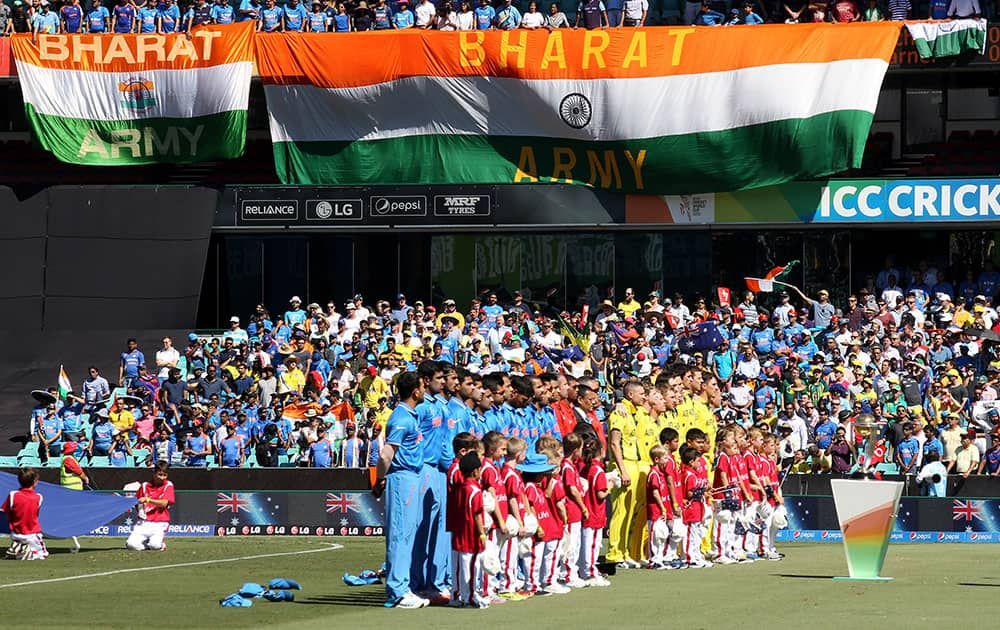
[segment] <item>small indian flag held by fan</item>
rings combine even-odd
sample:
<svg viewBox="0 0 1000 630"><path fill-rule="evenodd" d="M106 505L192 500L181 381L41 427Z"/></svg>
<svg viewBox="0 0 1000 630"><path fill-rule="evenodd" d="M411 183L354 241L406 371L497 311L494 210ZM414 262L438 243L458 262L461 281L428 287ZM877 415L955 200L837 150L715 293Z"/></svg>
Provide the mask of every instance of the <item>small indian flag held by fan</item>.
<svg viewBox="0 0 1000 630"><path fill-rule="evenodd" d="M792 269L799 261L794 260L784 265L773 267L763 278L746 277L745 279L748 289L753 292L772 292L775 285L782 286L794 286L778 280L786 277Z"/></svg>
<svg viewBox="0 0 1000 630"><path fill-rule="evenodd" d="M72 387L69 378L62 365L61 365L59 371L58 380L59 398L64 399L71 390L72 392Z"/></svg>

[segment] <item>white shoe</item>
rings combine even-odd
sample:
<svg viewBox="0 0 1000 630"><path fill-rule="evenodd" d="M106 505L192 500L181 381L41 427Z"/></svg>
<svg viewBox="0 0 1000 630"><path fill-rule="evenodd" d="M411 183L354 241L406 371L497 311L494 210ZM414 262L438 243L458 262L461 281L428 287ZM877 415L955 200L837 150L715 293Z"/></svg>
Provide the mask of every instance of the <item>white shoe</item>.
<svg viewBox="0 0 1000 630"><path fill-rule="evenodd" d="M396 604L394 607L404 609L413 609L426 607L430 604L429 600L419 597L411 592L407 592Z"/></svg>
<svg viewBox="0 0 1000 630"><path fill-rule="evenodd" d="M782 559L783 557L782 555L775 552L768 552L764 557L768 560L777 561Z"/></svg>
<svg viewBox="0 0 1000 630"><path fill-rule="evenodd" d="M586 581L587 587L607 587L611 585L609 581L602 577L594 577Z"/></svg>
<svg viewBox="0 0 1000 630"><path fill-rule="evenodd" d="M571 590L569 587L561 585L557 583L554 583L544 587L544 590L549 593L556 594L565 594L570 592Z"/></svg>
<svg viewBox="0 0 1000 630"><path fill-rule="evenodd" d="M628 559L625 561L629 568L634 569L644 568L643 567L642 563L632 559Z"/></svg>
<svg viewBox="0 0 1000 630"><path fill-rule="evenodd" d="M714 562L721 565L728 565L738 563L735 559L725 556L721 556L716 558Z"/></svg>
<svg viewBox="0 0 1000 630"><path fill-rule="evenodd" d="M572 588L583 588L589 585L581 579L574 577L575 578L565 583L565 586Z"/></svg>

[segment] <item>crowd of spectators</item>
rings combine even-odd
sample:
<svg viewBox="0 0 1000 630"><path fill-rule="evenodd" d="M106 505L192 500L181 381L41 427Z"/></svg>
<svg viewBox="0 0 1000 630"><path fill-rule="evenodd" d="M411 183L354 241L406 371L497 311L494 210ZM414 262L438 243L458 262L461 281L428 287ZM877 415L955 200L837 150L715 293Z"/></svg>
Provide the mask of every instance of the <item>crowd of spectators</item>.
<svg viewBox="0 0 1000 630"><path fill-rule="evenodd" d="M444 30L486 30L631 27L656 24L680 23L707 26L742 24L877 21L882 20L972 18L984 15L979 0L930 0L927 5L916 5L910 0L866 0L790 0L779 2L772 0L678 0L672 9L667 2L651 3L647 0L585 0L573 6L574 20L569 20L560 3L540 4L536 1L492 0L391 0L306 1L244 0L193 0L67 0L63 2L40 0L0 0L0 36L16 33L168 33L185 31L201 25L254 21L259 31L347 32L414 28Z"/></svg>
<svg viewBox="0 0 1000 630"><path fill-rule="evenodd" d="M889 448L887 462L903 473L916 475L932 451L952 474L1000 474L1000 364L994 295L1000 287L1000 274L988 263L983 271L956 278L923 262L908 270L898 269L890 262L838 305L822 289L809 296L795 288L771 294L744 293L737 304L710 303L704 296L663 298L656 290L641 297L628 288L621 300L579 305L570 312L525 301L520 293L488 292L462 310L449 298L439 306L409 301L403 294L368 305L360 294L346 304L305 304L295 295L284 312L271 312L261 303L245 320L233 315L228 331L209 336L191 333L184 348L175 348L168 337L150 359L130 340L121 357L116 389L92 366L81 390L52 405L39 405L32 411L31 432L42 453L61 454L65 441L79 442L79 452L128 465L127 455L141 448L146 454L136 465L163 459L194 466L293 465L366 467L376 462L384 424L395 403L394 379L427 358L453 365L472 380L463 391L456 380L453 394L485 418L490 410L509 402L510 392L496 392L496 375L542 377L546 389L536 396L540 408L578 407L601 423L622 398L625 383L633 379L652 384L670 364L685 363L717 378L719 386L709 400L718 425L756 426L780 437L780 461L797 472L848 473L856 466L864 435L853 427L860 416L870 417ZM590 382L599 399L579 401L577 385Z"/></svg>

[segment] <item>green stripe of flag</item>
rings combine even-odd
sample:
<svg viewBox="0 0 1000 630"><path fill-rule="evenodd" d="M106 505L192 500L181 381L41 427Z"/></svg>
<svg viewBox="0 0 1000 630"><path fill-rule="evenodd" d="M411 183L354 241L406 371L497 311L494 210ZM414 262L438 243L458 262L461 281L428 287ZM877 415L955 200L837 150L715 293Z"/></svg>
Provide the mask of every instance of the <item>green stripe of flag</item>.
<svg viewBox="0 0 1000 630"><path fill-rule="evenodd" d="M771 185L794 179L820 176L859 166L873 116L869 111L847 110L720 131L622 141L599 142L530 137L452 135L426 135L354 142L285 142L273 144L278 178L285 184L318 185L530 183L533 175L541 182L587 184L624 192L679 194L735 190Z"/></svg>
<svg viewBox="0 0 1000 630"><path fill-rule="evenodd" d="M87 165L134 165L160 163L191 163L237 157L244 152L246 134L247 110L238 110L185 119L175 118L153 118L119 121L100 121L62 117L38 113L31 104L25 103L26 115L41 146L64 162Z"/></svg>

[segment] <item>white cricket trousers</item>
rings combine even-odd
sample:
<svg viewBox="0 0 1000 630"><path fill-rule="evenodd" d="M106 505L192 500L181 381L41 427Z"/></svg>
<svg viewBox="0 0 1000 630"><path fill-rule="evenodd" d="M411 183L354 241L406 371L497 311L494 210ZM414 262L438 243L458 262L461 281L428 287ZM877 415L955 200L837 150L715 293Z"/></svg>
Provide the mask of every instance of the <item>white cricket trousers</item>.
<svg viewBox="0 0 1000 630"><path fill-rule="evenodd" d="M665 562L670 545L670 537L668 536L666 540L659 544L655 542L653 533L656 520L647 520L648 545L647 550L648 562L657 564Z"/></svg>
<svg viewBox="0 0 1000 630"><path fill-rule="evenodd" d="M601 550L603 534L603 528L593 528L583 527L581 531L582 535L581 549L578 564L579 574L580 578L585 580L601 576L597 568L598 558Z"/></svg>
<svg viewBox="0 0 1000 630"><path fill-rule="evenodd" d="M41 533L27 534L22 534L10 533L12 543L19 543L27 546L30 551L30 553L26 559L31 560L43 560L47 558L49 554L43 540L43 536Z"/></svg>
<svg viewBox="0 0 1000 630"><path fill-rule="evenodd" d="M452 550L453 587L457 587L459 601L474 606L489 602L483 596L484 575L482 571L478 553L466 552Z"/></svg>
<svg viewBox="0 0 1000 630"><path fill-rule="evenodd" d="M735 515L730 518L728 523L722 523L717 515L723 510L715 510L715 517L713 520L713 539L712 550L716 557L727 557L735 559L736 555L736 551L735 520L734 522Z"/></svg>
<svg viewBox="0 0 1000 630"><path fill-rule="evenodd" d="M498 580L498 585L497 590L500 592L512 592L518 590L519 586L517 577L518 565L518 554L519 538L515 535L500 535L500 551L501 573L497 576Z"/></svg>
<svg viewBox="0 0 1000 630"><path fill-rule="evenodd" d="M705 561L701 549L701 542L706 533L706 527L700 522L687 523L683 525L685 528L681 551L681 560L688 564L693 564Z"/></svg>
<svg viewBox="0 0 1000 630"><path fill-rule="evenodd" d="M581 521L567 524L564 534L566 541L565 546L566 552L561 561L558 579L564 582L571 582L577 580L578 567L581 549Z"/></svg>
<svg viewBox="0 0 1000 630"><path fill-rule="evenodd" d="M760 545L760 535L747 531L742 538L742 552L749 554L758 554ZM751 502L744 510L747 525L756 525L759 518L758 513L759 502Z"/></svg>
<svg viewBox="0 0 1000 630"><path fill-rule="evenodd" d="M133 527L133 529L126 542L126 547L131 550L141 551L142 550L161 550L164 546L164 538L168 529L169 523L165 522L154 522L142 520Z"/></svg>
<svg viewBox="0 0 1000 630"><path fill-rule="evenodd" d="M554 579L556 571L558 544L559 540L545 541L538 541L532 540L531 552L521 557L521 566L525 581L524 590L535 592L541 590Z"/></svg>

